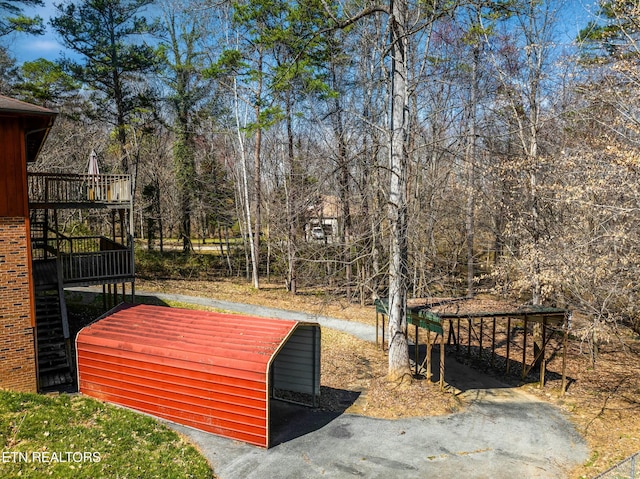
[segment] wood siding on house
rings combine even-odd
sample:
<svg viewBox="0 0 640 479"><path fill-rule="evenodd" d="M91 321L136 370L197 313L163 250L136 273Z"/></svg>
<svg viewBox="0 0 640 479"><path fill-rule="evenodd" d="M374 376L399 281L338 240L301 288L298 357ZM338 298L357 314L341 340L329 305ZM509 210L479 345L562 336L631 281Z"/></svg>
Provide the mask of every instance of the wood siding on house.
<svg viewBox="0 0 640 479"><path fill-rule="evenodd" d="M28 217L28 203L26 177L25 143L23 126L17 118L0 117L0 141L2 148L0 155L0 217Z"/></svg>

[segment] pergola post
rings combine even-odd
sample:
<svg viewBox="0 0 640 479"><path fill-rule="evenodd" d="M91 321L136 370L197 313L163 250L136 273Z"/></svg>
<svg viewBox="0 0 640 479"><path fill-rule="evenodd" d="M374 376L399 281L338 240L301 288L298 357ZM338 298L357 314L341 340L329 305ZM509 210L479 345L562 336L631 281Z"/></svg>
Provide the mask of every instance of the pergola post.
<svg viewBox="0 0 640 479"><path fill-rule="evenodd" d="M491 363L491 367L493 368L495 364L495 349L496 343L495 345L496 335L496 319L494 316L492 324L492 342Z"/></svg>
<svg viewBox="0 0 640 479"><path fill-rule="evenodd" d="M440 375L439 382L441 390L444 390L444 382L445 360L445 348L444 329L441 336L440 353ZM451 322L450 325L451 328Z"/></svg>
<svg viewBox="0 0 640 479"><path fill-rule="evenodd" d="M568 336L568 330L569 316L566 314L563 323L563 350L562 373L561 396L564 396L566 391L567 386L566 375L567 350Z"/></svg>
<svg viewBox="0 0 640 479"><path fill-rule="evenodd" d="M546 365L546 333L547 325L546 327L547 318L543 316L542 335L542 349L541 353L542 355L540 365L540 388L544 388L545 381Z"/></svg>
<svg viewBox="0 0 640 479"><path fill-rule="evenodd" d="M525 314L524 320L524 324L523 345L522 368L522 380L524 380L526 375L526 353L527 341L528 323L526 315Z"/></svg>
<svg viewBox="0 0 640 479"><path fill-rule="evenodd" d="M511 317L507 317L507 326L506 359L506 367L505 374L509 374L510 366L510 355L511 333Z"/></svg>
<svg viewBox="0 0 640 479"><path fill-rule="evenodd" d="M426 344L426 376L427 382L431 382L432 373L431 368L431 344L430 335L431 331L427 328L426 331L427 335Z"/></svg>

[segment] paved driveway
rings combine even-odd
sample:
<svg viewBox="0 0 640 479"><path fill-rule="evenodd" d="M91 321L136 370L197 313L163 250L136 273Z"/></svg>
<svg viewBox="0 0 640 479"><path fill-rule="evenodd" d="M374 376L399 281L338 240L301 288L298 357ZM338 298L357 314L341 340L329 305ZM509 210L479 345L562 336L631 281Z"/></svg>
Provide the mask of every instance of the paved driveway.
<svg viewBox="0 0 640 479"><path fill-rule="evenodd" d="M457 362L452 358L447 358L446 381L461 391L460 396L468 405L462 412L445 416L387 420L315 410L274 401L272 408L273 424L272 437L277 445L267 450L177 425L171 426L194 441L209 460L220 479L279 479L344 478L355 477L389 479L414 478L483 478L498 479L559 478L566 477L571 469L587 460L588 450L584 441L560 410L519 390L507 387L494 378L486 376ZM322 326L341 330L366 340L375 340L375 331L371 326L327 317L180 295L158 294L159 298L202 304L249 314L319 322Z"/></svg>
<svg viewBox="0 0 640 479"><path fill-rule="evenodd" d="M171 425L197 444L213 466L220 479L341 478L356 477L389 479L398 478L554 478L566 477L570 469L586 460L588 452L584 442L567 420L556 408L523 394L501 389L466 392L477 397L463 412L446 416L390 420L383 420L348 414L335 416L331 413L312 410L298 406L279 404L276 408L281 426L273 432L278 445L266 450L177 425Z"/></svg>
<svg viewBox="0 0 640 479"><path fill-rule="evenodd" d="M560 410L519 390L506 387L497 380L470 369L451 358L447 358L446 381L460 391L459 395L467 405L462 412L446 416L388 420L316 410L275 401L272 405L272 438L275 446L266 450L175 424L168 424L192 440L209 460L220 479L281 479L344 478L355 477L389 479L416 478L483 478L498 479L559 478L566 477L571 469L587 460L588 450L583 440ZM373 340L376 335L371 326L326 317L181 295L152 294L158 298L200 304L249 314L319 322L322 326L341 330L367 340Z"/></svg>

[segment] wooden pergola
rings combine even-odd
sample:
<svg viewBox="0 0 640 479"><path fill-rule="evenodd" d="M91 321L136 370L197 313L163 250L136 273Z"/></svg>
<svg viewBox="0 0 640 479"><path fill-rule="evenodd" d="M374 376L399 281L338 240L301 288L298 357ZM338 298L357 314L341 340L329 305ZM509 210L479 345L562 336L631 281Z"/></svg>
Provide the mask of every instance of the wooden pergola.
<svg viewBox="0 0 640 479"><path fill-rule="evenodd" d="M440 383L443 387L444 367L445 333L446 329L446 345L455 345L457 354L465 346L468 357L472 357L472 346L478 346L477 359L482 359L483 353L490 349L489 363L492 368L496 366L497 348L497 337L504 341L505 374L509 374L513 361L521 362L521 376L523 381L533 368L539 365L540 375L540 387L544 387L548 356L547 347L555 334L562 334L562 394L566 388L566 358L570 311L563 309L531 306L499 310L500 304L496 302L489 311L473 311L459 306L465 299L452 299L439 302L425 302L408 306L407 311L407 327L412 324L415 328L414 337L416 375L418 370L419 329L426 330L426 354L422 365L425 369L427 380L431 379L431 353L432 345L437 343L440 335ZM385 317L388 315L385 300L377 300L376 305L376 343L379 339L378 328L380 318L382 321L382 347L384 348ZM516 330L522 330L521 356L517 358L512 346ZM533 354L528 354L529 349L533 349L533 339L529 344L529 334L534 328L538 328L539 339L538 346ZM435 338L430 337L433 331Z"/></svg>

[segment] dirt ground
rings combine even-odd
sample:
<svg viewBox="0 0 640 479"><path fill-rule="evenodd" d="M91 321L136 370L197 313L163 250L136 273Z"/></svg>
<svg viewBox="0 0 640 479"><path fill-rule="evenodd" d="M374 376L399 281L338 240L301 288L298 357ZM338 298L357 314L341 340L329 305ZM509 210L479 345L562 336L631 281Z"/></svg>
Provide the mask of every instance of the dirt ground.
<svg viewBox="0 0 640 479"><path fill-rule="evenodd" d="M566 370L569 385L566 394L561 395L562 343L560 335L549 341L546 386L539 389L539 383L530 377L522 381L515 360L509 376L504 375L504 348L496 348L495 356L490 354L491 341L486 339L480 355L477 343L473 344L468 358L464 329L460 336L459 360L559 407L566 412L588 444L591 454L590 459L572 473L571 478L590 478L607 469L619 461L640 450L640 338L630 330L622 328L609 337L609 342L601 345L594 364L588 344L573 336L569 339ZM385 353L372 344L333 330L323 329L322 374L322 407L333 410L344 410L344 404L349 403L349 412L374 417L395 418L430 415L443 415L463 408L464 404L451 387L441 391L437 384L417 379L408 384L389 383L385 378L388 358ZM147 291L170 292L314 313L375 325L375 311L372 305L363 307L317 293L306 291L292 298L281 285L264 284L258 292L248 284L231 281L204 282L200 281L166 281L158 282L138 281L137 288ZM487 311L493 300L481 298L465 306L478 311ZM342 396L340 391L352 391L357 397L354 402ZM500 340L503 333L498 324L496 343L504 345ZM455 346L447 346L447 358L456 353ZM486 338L492 328L488 325L482 337ZM424 332L418 342L424 344Z"/></svg>

